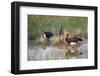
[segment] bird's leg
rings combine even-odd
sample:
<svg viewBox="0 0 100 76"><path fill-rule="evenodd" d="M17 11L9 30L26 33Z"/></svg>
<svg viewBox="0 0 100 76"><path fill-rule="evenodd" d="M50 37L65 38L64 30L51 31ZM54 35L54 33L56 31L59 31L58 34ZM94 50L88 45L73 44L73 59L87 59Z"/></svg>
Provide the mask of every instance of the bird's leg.
<svg viewBox="0 0 100 76"><path fill-rule="evenodd" d="M50 45L50 38L47 38L47 45Z"/></svg>

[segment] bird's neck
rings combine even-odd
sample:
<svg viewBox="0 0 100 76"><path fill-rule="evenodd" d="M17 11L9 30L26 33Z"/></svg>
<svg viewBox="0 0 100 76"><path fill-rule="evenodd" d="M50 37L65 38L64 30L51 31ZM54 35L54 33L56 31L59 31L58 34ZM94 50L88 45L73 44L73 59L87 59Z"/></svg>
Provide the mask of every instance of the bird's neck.
<svg viewBox="0 0 100 76"><path fill-rule="evenodd" d="M69 37L68 33L65 38L67 41Z"/></svg>

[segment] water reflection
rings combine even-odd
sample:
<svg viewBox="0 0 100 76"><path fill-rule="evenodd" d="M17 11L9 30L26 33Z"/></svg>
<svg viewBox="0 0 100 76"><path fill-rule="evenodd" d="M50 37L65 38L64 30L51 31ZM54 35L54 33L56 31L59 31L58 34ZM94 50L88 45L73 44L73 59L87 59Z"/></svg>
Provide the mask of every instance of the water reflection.
<svg viewBox="0 0 100 76"><path fill-rule="evenodd" d="M83 41L85 42L82 42L78 48L78 52L82 54L75 56L77 55L73 56L75 55L68 57L66 57L66 50L62 49L59 49L55 47L42 45L40 45L42 46L38 45L38 43L35 43L35 46L34 43L30 42L28 44L28 61L37 60L53 60L66 59L79 59L88 58L88 46L87 41Z"/></svg>

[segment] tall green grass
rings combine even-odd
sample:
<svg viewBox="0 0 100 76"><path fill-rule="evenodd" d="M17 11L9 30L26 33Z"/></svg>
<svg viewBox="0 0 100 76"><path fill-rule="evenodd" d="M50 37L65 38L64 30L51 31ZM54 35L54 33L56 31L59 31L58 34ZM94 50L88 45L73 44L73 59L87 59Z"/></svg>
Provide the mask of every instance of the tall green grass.
<svg viewBox="0 0 100 76"><path fill-rule="evenodd" d="M84 17L70 16L48 16L42 15L44 16L40 15L28 15L28 40L35 40L41 37L40 36L40 35L42 31L48 31L52 32L56 35L58 35L61 28L62 27L63 32L66 31L67 31L73 34L78 35L82 37L87 38L87 33L88 35L87 31L88 27L87 29L88 25L88 17Z"/></svg>

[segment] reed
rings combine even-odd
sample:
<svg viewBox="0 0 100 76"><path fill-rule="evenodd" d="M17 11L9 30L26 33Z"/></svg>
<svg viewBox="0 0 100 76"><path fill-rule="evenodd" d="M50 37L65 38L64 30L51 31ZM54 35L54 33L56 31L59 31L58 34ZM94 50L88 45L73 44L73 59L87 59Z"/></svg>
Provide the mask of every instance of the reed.
<svg viewBox="0 0 100 76"><path fill-rule="evenodd" d="M88 29L87 31L88 27L87 29L88 25L88 18L86 17L69 16L46 16L32 15L28 15L28 39L31 40L37 40L35 39L40 38L40 33L43 31L48 31L52 32L57 36L58 36L59 32L62 26L62 32L67 31L71 33L82 37L87 38L88 31L87 33ZM58 42L57 44L59 44L59 42L59 40L60 42L59 37L55 37L57 41L55 42Z"/></svg>

